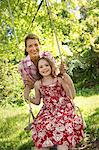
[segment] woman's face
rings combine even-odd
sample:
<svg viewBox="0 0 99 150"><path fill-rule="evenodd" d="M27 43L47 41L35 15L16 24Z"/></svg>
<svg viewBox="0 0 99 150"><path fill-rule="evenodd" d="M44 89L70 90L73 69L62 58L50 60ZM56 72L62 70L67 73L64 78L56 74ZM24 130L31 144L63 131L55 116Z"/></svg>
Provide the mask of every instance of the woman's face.
<svg viewBox="0 0 99 150"><path fill-rule="evenodd" d="M39 56L40 45L38 40L36 39L28 39L27 41L27 45L26 50L28 53L31 59L32 59Z"/></svg>
<svg viewBox="0 0 99 150"><path fill-rule="evenodd" d="M39 72L43 77L51 75L51 66L50 65L46 60L42 59L40 60L39 60L38 64L38 68Z"/></svg>

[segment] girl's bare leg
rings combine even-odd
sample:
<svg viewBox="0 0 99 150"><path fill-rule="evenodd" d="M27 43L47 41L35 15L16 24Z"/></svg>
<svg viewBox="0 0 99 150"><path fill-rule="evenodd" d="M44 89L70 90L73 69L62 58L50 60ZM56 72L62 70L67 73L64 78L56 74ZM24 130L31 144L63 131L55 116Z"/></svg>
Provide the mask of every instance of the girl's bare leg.
<svg viewBox="0 0 99 150"><path fill-rule="evenodd" d="M57 150L68 150L68 146L64 145L58 145L57 148Z"/></svg>

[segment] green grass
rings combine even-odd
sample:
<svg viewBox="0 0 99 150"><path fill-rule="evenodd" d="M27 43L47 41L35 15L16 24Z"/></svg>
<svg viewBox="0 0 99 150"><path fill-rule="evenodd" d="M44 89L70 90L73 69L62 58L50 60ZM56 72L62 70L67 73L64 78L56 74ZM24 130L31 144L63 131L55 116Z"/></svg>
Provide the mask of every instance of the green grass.
<svg viewBox="0 0 99 150"><path fill-rule="evenodd" d="M95 95L93 96L86 97L82 96L79 96L74 99L75 104L80 107L81 110L85 118L86 117L90 114L90 115L94 113L96 108L99 107L99 95Z"/></svg>
<svg viewBox="0 0 99 150"><path fill-rule="evenodd" d="M27 133L24 130L24 126L25 128L28 123L28 106L26 103L25 105L20 107L16 106L12 107L11 105L2 106L2 108L0 105L0 150L33 150L33 143L31 139L32 134L31 132ZM80 96L76 97L74 101L77 106L79 106L82 113L85 119L87 124L87 129L86 127L85 131L88 136L87 140L92 139L90 138L92 134L94 139L98 137L98 131L99 123L98 125L99 120L98 116L99 112L99 96L97 95L93 95L95 96L85 97ZM42 104L39 106L32 105L33 112L35 116L36 116Z"/></svg>

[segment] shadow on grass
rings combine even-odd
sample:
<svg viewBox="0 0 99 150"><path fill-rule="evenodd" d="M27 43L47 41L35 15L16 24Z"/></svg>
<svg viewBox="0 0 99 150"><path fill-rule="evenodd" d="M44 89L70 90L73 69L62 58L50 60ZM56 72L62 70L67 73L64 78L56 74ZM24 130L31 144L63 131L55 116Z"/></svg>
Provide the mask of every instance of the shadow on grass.
<svg viewBox="0 0 99 150"><path fill-rule="evenodd" d="M87 119L86 120L87 127L86 130L86 134L90 135L89 136L89 139L92 140L96 139L99 140L99 107L97 108L96 108L94 113L90 115L90 113Z"/></svg>
<svg viewBox="0 0 99 150"><path fill-rule="evenodd" d="M11 117L5 118L4 120L0 120L0 150L33 150L34 145L31 139L31 132L27 133L24 130L24 128L27 124L27 117L29 117L25 114L22 114ZM86 122L87 126L85 130L86 134L86 139L85 144L92 143L93 143L93 141L99 140L99 112L99 108L96 108L95 111L86 118ZM95 148L91 149L89 150L95 150L93 149Z"/></svg>
<svg viewBox="0 0 99 150"><path fill-rule="evenodd" d="M27 124L28 121L27 120L28 115L27 117L26 114L19 114L21 115L17 115L13 117L9 117L3 120L0 120L0 150L32 150L33 146L33 142L30 140L32 140L31 136L31 132L26 133L24 130L24 128Z"/></svg>
<svg viewBox="0 0 99 150"><path fill-rule="evenodd" d="M99 148L99 107L97 108L96 108L94 112L92 114L88 114L90 115L86 118L86 124L87 126L85 130L86 134L85 141L84 140L85 143L83 144L87 145L91 145L87 148L86 146L86 150L88 149L89 150L98 150Z"/></svg>
<svg viewBox="0 0 99 150"><path fill-rule="evenodd" d="M15 141L12 142L12 141L7 142L9 141L6 140L4 141L0 141L0 150L15 150L15 143L14 145Z"/></svg>
<svg viewBox="0 0 99 150"><path fill-rule="evenodd" d="M5 138L5 134L7 136L11 136L9 135L14 134L18 132L19 130L20 132L20 128L21 130L23 126L23 129L26 124L27 116L24 115L26 114L21 114L19 115L18 115L11 117L4 118L4 119L0 121L1 122L0 127L0 137L4 138L2 137L4 136Z"/></svg>
<svg viewBox="0 0 99 150"><path fill-rule="evenodd" d="M19 146L18 141L14 140L16 141L12 141L8 140L10 141L6 140L4 141L0 141L0 150L33 150L34 145L33 142L33 141L29 140L26 142L22 143L21 142Z"/></svg>
<svg viewBox="0 0 99 150"><path fill-rule="evenodd" d="M34 145L33 142L34 141L26 141L28 142L24 143L20 146L19 146L18 150L33 150Z"/></svg>

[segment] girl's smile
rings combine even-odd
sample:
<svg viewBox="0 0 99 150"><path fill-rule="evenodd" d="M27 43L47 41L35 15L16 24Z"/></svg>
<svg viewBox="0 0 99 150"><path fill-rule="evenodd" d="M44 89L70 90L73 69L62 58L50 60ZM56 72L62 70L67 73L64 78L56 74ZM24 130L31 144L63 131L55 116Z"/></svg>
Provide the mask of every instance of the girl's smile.
<svg viewBox="0 0 99 150"><path fill-rule="evenodd" d="M51 75L51 68L49 64L46 60L42 59L41 59L38 64L39 73L44 77L44 76L48 76Z"/></svg>

